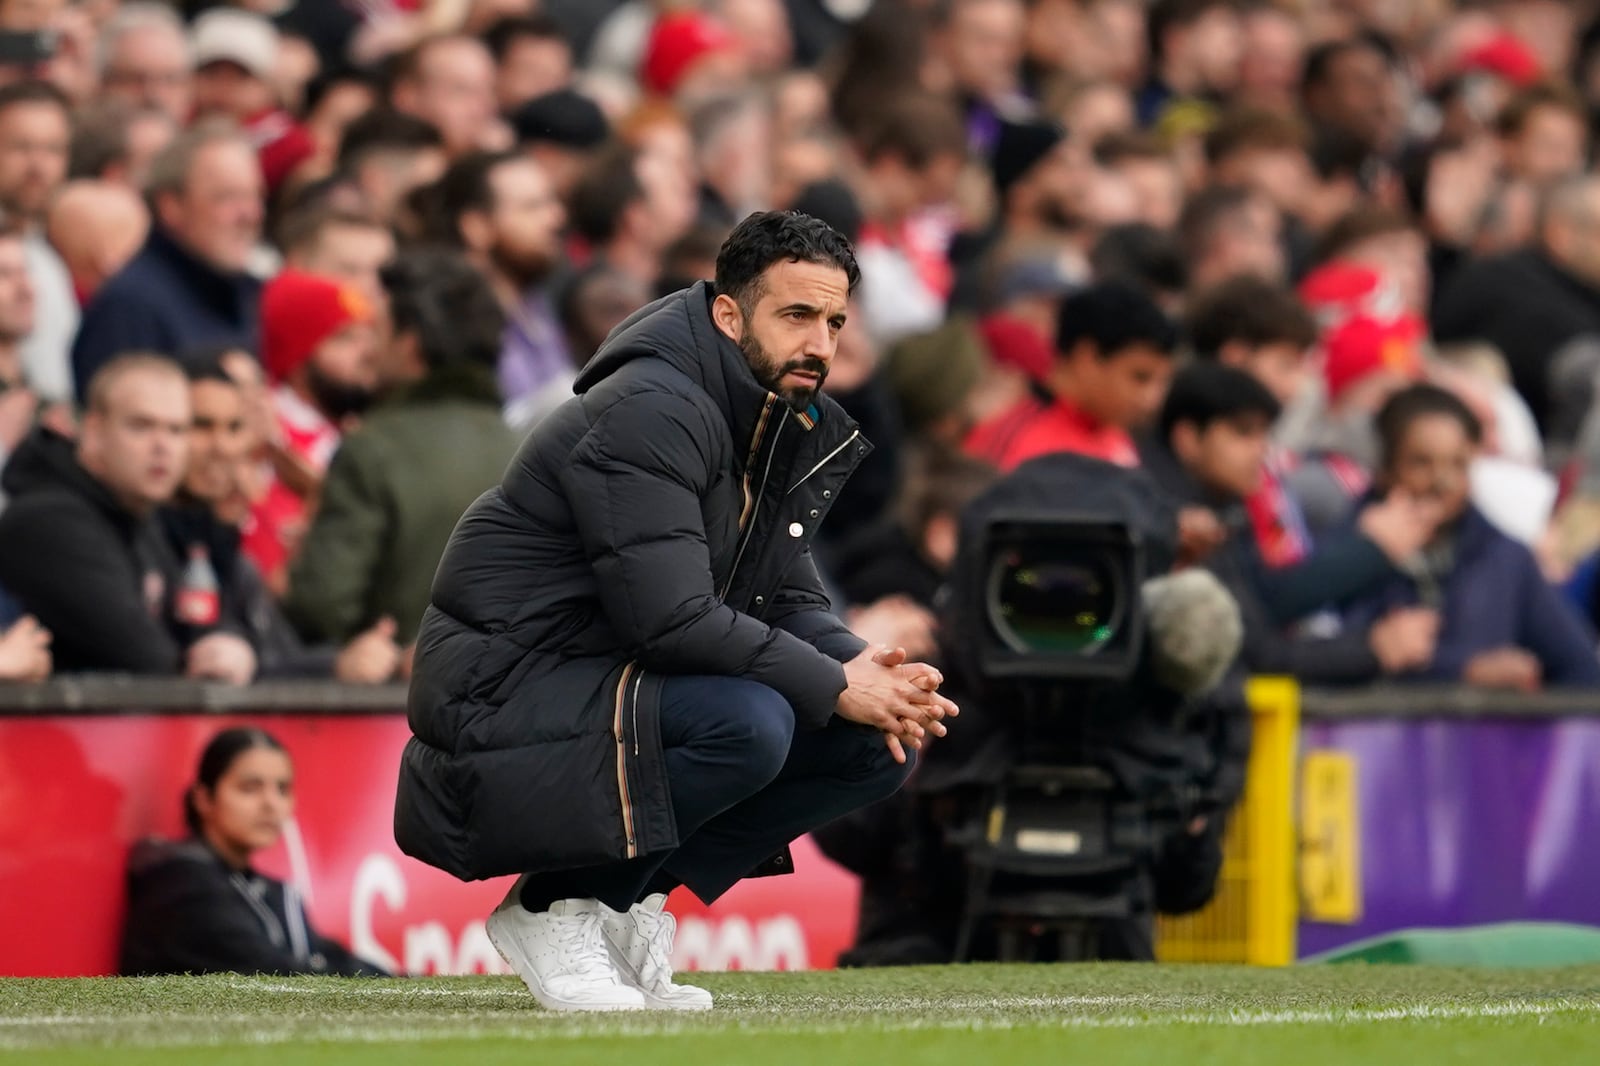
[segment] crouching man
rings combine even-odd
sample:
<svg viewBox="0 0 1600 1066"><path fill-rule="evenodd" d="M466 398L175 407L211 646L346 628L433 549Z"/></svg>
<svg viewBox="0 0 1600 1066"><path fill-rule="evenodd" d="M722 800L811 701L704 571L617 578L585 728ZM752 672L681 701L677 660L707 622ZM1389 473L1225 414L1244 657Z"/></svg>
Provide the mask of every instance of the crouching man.
<svg viewBox="0 0 1600 1066"><path fill-rule="evenodd" d="M942 675L893 648L869 648L831 614L808 544L869 444L823 389L858 273L852 249L838 233L809 216L773 211L749 216L721 247L714 285L699 283L644 308L619 327L578 378L574 396L535 428L501 482L465 513L444 553L419 638L409 703L412 731L400 772L395 834L404 851L464 879L522 874L486 925L491 939L542 1004L555 1010L709 1009L709 993L671 981L672 920L665 895L681 883L709 904L751 872L789 872L788 843L828 821L894 793L926 735L942 735L955 706L938 692Z"/></svg>

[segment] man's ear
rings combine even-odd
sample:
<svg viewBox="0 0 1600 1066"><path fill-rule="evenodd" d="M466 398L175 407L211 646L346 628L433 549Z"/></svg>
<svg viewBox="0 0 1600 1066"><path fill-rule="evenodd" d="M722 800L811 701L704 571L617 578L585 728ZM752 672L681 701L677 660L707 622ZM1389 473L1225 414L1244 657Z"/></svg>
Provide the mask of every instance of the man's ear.
<svg viewBox="0 0 1600 1066"><path fill-rule="evenodd" d="M1169 439L1169 445L1174 455L1186 466L1195 463L1199 457L1201 438L1201 431L1193 422L1183 421L1173 426Z"/></svg>
<svg viewBox="0 0 1600 1066"><path fill-rule="evenodd" d="M458 223L460 239L467 248L477 252L487 251L493 243L493 224L488 215L480 210L471 210L463 213L460 217Z"/></svg>
<svg viewBox="0 0 1600 1066"><path fill-rule="evenodd" d="M726 294L718 294L711 305L711 317L718 330L737 343L741 341L745 326L743 313L736 300Z"/></svg>

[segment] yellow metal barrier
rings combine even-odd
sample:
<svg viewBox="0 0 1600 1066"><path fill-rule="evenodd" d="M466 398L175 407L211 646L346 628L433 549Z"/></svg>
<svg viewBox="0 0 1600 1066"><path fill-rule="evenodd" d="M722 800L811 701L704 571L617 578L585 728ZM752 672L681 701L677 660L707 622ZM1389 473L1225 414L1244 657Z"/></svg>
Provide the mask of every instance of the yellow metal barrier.
<svg viewBox="0 0 1600 1066"><path fill-rule="evenodd" d="M1247 692L1253 723L1253 737L1243 798L1232 816L1224 842L1224 857L1216 897L1205 909L1188 916L1158 920L1156 936L1157 956L1162 961L1209 962L1280 966L1294 961L1298 899L1296 873L1295 788L1300 702L1298 686L1289 678L1257 678L1250 681Z"/></svg>

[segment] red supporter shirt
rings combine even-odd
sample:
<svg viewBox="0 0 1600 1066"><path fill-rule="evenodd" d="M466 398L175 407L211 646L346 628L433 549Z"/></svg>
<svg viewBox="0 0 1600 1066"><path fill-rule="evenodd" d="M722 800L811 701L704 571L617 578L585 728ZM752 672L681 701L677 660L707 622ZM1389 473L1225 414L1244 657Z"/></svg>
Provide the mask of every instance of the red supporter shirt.
<svg viewBox="0 0 1600 1066"><path fill-rule="evenodd" d="M1081 454L1126 467L1139 466L1138 452L1131 437L1123 428L1100 423L1065 400L1059 399L1050 402L1029 398L972 430L963 445L967 452L994 465L1002 472L1010 472L1023 463L1044 455L1063 452Z"/></svg>
<svg viewBox="0 0 1600 1066"><path fill-rule="evenodd" d="M262 574L273 580L286 566L302 532L306 517L306 500L294 492L273 474L268 474L266 491L254 504L249 518L243 528L243 551L256 563ZM325 473L341 438L339 430L318 411L286 386L280 386L272 393L280 439L286 449L320 473Z"/></svg>

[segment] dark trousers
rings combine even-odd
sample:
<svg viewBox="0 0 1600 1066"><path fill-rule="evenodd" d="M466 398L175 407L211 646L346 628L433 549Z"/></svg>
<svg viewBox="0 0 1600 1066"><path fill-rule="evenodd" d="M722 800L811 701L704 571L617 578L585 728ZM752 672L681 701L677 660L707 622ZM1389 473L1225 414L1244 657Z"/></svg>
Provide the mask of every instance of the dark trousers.
<svg viewBox="0 0 1600 1066"><path fill-rule="evenodd" d="M558 899L594 898L621 912L653 892L685 885L708 904L798 837L856 809L886 798L901 786L913 765L895 763L878 731L833 718L823 730L796 732L792 709L777 691L753 681L719 676L679 676L664 681L659 723L680 847L607 865L533 875L523 885L521 900L529 910L542 910Z"/></svg>

